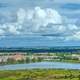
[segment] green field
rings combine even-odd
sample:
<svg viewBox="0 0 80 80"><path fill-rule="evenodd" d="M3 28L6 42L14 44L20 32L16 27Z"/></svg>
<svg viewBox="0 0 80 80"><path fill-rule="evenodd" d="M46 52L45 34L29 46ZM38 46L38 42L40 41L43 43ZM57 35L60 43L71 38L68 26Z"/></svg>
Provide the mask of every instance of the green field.
<svg viewBox="0 0 80 80"><path fill-rule="evenodd" d="M0 71L0 80L80 80L80 70L68 70L54 69L35 69L33 70L20 70L6 71Z"/></svg>

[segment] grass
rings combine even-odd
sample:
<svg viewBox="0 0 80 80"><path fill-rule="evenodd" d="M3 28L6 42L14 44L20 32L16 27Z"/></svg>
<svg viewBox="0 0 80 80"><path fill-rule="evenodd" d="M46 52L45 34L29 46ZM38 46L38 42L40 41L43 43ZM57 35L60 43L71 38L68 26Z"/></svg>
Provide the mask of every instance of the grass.
<svg viewBox="0 0 80 80"><path fill-rule="evenodd" d="M55 69L34 69L32 70L12 70L4 71L0 71L0 80L80 80L80 70L69 70Z"/></svg>

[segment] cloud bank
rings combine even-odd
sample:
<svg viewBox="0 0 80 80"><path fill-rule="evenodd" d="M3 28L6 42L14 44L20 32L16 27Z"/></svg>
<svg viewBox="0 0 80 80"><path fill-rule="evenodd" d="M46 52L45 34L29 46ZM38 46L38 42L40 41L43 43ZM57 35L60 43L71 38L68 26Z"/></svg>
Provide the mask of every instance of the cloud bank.
<svg viewBox="0 0 80 80"><path fill-rule="evenodd" d="M52 40L53 38L54 40L54 37L58 39L71 40L80 40L80 28L76 25L71 23L67 24L63 23L66 22L63 20L65 20L57 10L50 8L46 8L36 7L32 9L28 9L26 10L22 8L18 8L20 9L16 12L15 11L16 21L14 22L7 22L3 24L0 24L0 34L1 36L12 35L21 35L25 36L24 35L28 36L32 35L37 36L35 35L41 36L45 34L46 34L47 37Z"/></svg>

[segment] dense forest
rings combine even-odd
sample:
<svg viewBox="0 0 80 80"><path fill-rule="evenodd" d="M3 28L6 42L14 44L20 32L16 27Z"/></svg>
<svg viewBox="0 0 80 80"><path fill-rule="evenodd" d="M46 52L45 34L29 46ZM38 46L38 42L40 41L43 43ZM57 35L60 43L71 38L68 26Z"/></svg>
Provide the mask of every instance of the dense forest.
<svg viewBox="0 0 80 80"><path fill-rule="evenodd" d="M72 47L74 46L70 47L66 46L67 47L64 46L62 47L40 47L36 48L38 47L30 48L20 47L16 48L12 47L14 48L5 48L7 47L3 48L0 48L0 52L34 52L32 53L38 52L36 53L40 52L38 53L43 52L45 52L43 53L48 52L72 52L70 53L80 52L80 47L78 46L76 46Z"/></svg>

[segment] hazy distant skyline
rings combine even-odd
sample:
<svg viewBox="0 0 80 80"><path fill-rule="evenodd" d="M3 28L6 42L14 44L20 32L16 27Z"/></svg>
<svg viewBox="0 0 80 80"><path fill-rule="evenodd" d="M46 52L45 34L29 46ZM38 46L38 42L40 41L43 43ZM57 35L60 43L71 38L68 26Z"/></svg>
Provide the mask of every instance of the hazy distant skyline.
<svg viewBox="0 0 80 80"><path fill-rule="evenodd" d="M21 47L28 46L80 46L80 0L0 0L0 47L3 46L1 47L11 46L18 47L23 46ZM42 35L46 35L47 36L42 36Z"/></svg>

